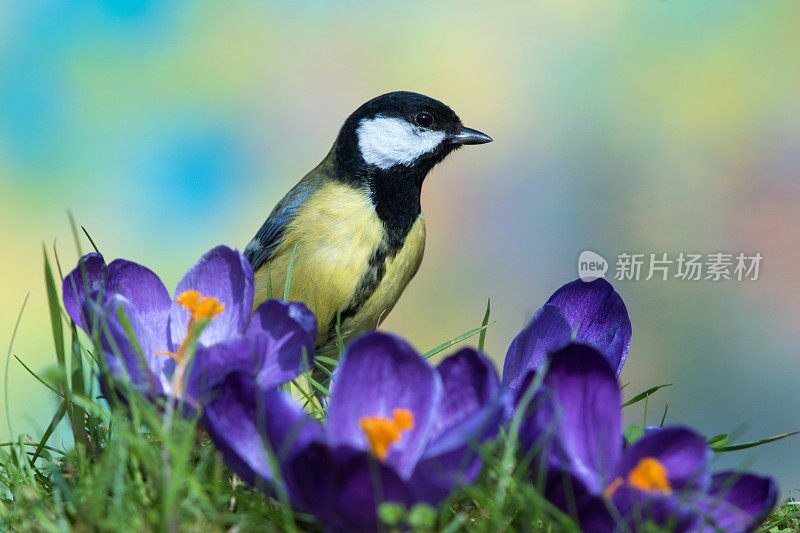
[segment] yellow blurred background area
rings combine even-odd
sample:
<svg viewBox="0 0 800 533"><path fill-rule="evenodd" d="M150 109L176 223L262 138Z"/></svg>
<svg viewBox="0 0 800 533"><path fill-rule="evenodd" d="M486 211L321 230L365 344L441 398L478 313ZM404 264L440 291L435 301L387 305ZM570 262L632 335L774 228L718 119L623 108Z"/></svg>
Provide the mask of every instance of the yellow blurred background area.
<svg viewBox="0 0 800 533"><path fill-rule="evenodd" d="M0 344L5 355L24 298L30 296L11 350L37 372L55 365L44 287L41 247L57 248L62 269L70 270L78 259L65 211L70 210L109 260L120 257L140 262L158 273L171 291L182 273L207 250L220 243L243 249L280 197L327 153L343 120L365 100L391 90L413 90L444 101L470 126L492 135L494 143L460 150L432 172L424 184L422 199L428 234L423 266L382 327L404 336L422 351L479 325L489 297L493 314L485 348L500 367L510 341L555 288L576 278L578 254L591 249L612 262L619 253L762 253L758 281L611 280L627 304L634 330L630 355L622 376L626 398L653 385L675 383L648 400L647 424L657 423L668 403L667 423L687 423L705 434L734 433L737 443L800 429L800 403L795 392L800 370L800 54L800 9L795 1L482 2L232 2L104 0L94 1L0 3ZM38 440L50 420L56 400L11 357L7 374L9 420L0 409L3 440L25 432ZM783 498L800 486L799 440L787 439L764 448L718 457L719 466L746 466L778 477ZM627 410L626 421L643 423L642 403Z"/></svg>

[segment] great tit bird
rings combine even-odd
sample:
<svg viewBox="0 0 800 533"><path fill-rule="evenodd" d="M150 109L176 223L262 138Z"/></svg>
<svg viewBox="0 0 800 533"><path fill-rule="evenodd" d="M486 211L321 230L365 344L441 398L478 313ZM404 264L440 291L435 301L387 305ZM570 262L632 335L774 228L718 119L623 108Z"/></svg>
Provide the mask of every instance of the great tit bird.
<svg viewBox="0 0 800 533"><path fill-rule="evenodd" d="M290 261L293 256L289 300L305 302L318 319L317 355L337 354L336 324L340 324L340 334L345 342L362 332L377 327L379 321L388 314L420 266L425 243L425 227L420 204L421 186L428 172L454 150L463 145L487 143L493 139L483 133L463 126L458 116L442 102L417 93L401 91L381 95L366 102L347 118L327 156L292 188L275 207L243 252L255 271L255 307L267 298L269 283L275 296L282 297Z"/></svg>

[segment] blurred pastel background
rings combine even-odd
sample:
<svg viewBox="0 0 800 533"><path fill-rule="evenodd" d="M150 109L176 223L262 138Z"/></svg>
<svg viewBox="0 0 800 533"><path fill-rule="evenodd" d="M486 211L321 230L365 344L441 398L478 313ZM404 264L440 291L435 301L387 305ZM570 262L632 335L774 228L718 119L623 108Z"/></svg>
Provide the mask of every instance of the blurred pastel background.
<svg viewBox="0 0 800 533"><path fill-rule="evenodd" d="M487 350L500 365L509 341L555 288L577 277L577 255L587 248L612 259L620 252L760 252L764 257L758 282L616 281L627 304L635 333L624 377L627 397L658 383L676 383L649 401L649 423L657 422L668 402L668 421L689 423L709 435L735 431L738 442L800 429L800 328L800 10L794 1L483 2L162 2L139 0L0 2L0 346L4 355L25 294L31 294L12 350L38 371L54 363L42 276L42 244L57 246L63 267L70 268L77 259L65 212L70 209L108 258L125 257L152 267L172 289L183 271L209 248L221 242L243 249L277 199L326 154L343 119L364 100L397 88L422 92L449 103L468 125L493 135L495 143L461 150L433 172L422 190L429 242L421 270L384 325L424 350L479 324L490 296L494 323L488 331ZM13 359L8 373L10 421L0 420L0 434L42 434L56 403ZM757 450L717 458L721 466L745 466L778 476L784 498L800 487L800 439L790 439ZM629 409L628 421L642 421L642 405Z"/></svg>

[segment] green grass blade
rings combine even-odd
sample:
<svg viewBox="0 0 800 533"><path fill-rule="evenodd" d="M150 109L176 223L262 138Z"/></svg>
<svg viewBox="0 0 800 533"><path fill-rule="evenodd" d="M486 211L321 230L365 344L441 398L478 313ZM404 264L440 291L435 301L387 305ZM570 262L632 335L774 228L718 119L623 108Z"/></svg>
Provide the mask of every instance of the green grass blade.
<svg viewBox="0 0 800 533"><path fill-rule="evenodd" d="M663 384L658 386L652 387L635 396L623 404L622 407L627 407L647 398L657 391L664 388L672 386L674 384Z"/></svg>
<svg viewBox="0 0 800 533"><path fill-rule="evenodd" d="M93 248L95 252L99 254L100 252L94 241L86 229L83 225L81 225L81 229L89 241Z"/></svg>
<svg viewBox="0 0 800 533"><path fill-rule="evenodd" d="M320 362L319 361L315 361L315 367L318 368L329 377L333 376L332 375L332 371L330 370L326 367Z"/></svg>
<svg viewBox="0 0 800 533"><path fill-rule="evenodd" d="M81 408L85 411L99 417L109 420L111 419L111 413L107 411L97 403L83 396L73 396L70 401Z"/></svg>
<svg viewBox="0 0 800 533"><path fill-rule="evenodd" d="M43 249L45 268L45 276L46 288L55 348L59 367L64 377L64 383L60 385L61 389L68 404L69 417L76 446L83 446L86 441L85 422L85 413L79 407L71 405L69 401L71 390L70 385L81 384L78 392L83 393L83 369L79 352L77 358L73 355L70 362L73 372L68 372L64 344L64 337L60 303L55 281L46 249ZM75 337L73 343L77 342Z"/></svg>
<svg viewBox="0 0 800 533"><path fill-rule="evenodd" d="M72 212L68 210L67 214L70 225L71 230L78 255L78 257L81 257L85 254L83 254L79 236L77 229L77 225L74 218Z"/></svg>
<svg viewBox="0 0 800 533"><path fill-rule="evenodd" d="M63 456L67 455L67 452L54 447L45 445L43 448L45 451L56 453ZM18 446L18 442L0 442L0 447ZM23 445L29 447L39 446L39 443L27 442Z"/></svg>
<svg viewBox="0 0 800 533"><path fill-rule="evenodd" d="M722 447L727 445L730 436L726 433L722 433L724 434L719 434L711 438L707 441L710 446Z"/></svg>
<svg viewBox="0 0 800 533"><path fill-rule="evenodd" d="M327 388L318 382L309 375L307 378L308 382L315 388L321 392L326 396L330 393L329 392Z"/></svg>
<svg viewBox="0 0 800 533"><path fill-rule="evenodd" d="M336 323L335 327L336 341L338 352L340 356L344 353L344 340L341 333L341 312L339 311L336 316Z"/></svg>
<svg viewBox="0 0 800 533"><path fill-rule="evenodd" d="M508 434L500 460L500 476L496 483L496 489L494 497L494 506L499 514L503 514L505 504L512 482L514 465L519 443L518 441L519 431L527 411L547 372L548 363L545 363L524 392L515 409L515 413L508 426Z"/></svg>
<svg viewBox="0 0 800 533"><path fill-rule="evenodd" d="M422 357L427 359L446 349L483 331L494 323L475 328L455 337L424 353Z"/></svg>
<svg viewBox="0 0 800 533"><path fill-rule="evenodd" d="M289 263L287 270L287 274L285 282L283 300L288 302L292 276L294 265L295 258L297 250L299 243L296 243L293 250Z"/></svg>
<svg viewBox="0 0 800 533"><path fill-rule="evenodd" d="M303 397L304 401L304 408L310 406L316 410L320 407L314 404L315 399L313 394L305 389L297 379L294 379L291 383L300 393Z"/></svg>
<svg viewBox="0 0 800 533"><path fill-rule="evenodd" d="M13 356L26 371L39 382L55 394L62 398L64 397L63 393L59 391L48 383L42 378L38 375L19 358L19 357L15 355Z"/></svg>
<svg viewBox="0 0 800 533"><path fill-rule="evenodd" d="M787 438L795 435L800 434L800 430L792 432L786 433L755 441L734 445L716 447L712 446L712 450L715 452L721 453L737 451L752 448Z"/></svg>
<svg viewBox="0 0 800 533"><path fill-rule="evenodd" d="M478 345L478 350L482 352L484 351L485 339L486 333L486 329L488 325L490 314L490 306L491 302L490 297L487 301L487 305L484 317L482 321L482 329L479 336Z"/></svg>
<svg viewBox="0 0 800 533"><path fill-rule="evenodd" d="M64 375L68 375L66 365L63 335L63 326L61 318L60 303L53 274L47 254L46 250L43 250L44 254L44 270L51 325L58 364Z"/></svg>
<svg viewBox="0 0 800 533"><path fill-rule="evenodd" d="M71 378L71 396L74 395L82 396L86 394L85 387L85 379L80 345L78 339L77 333L74 323L71 326L71 353L72 351L71 364L72 371ZM88 446L88 437L86 431L86 414L80 407L73 405L71 409L71 420L73 420L73 433L76 446L81 445L86 449Z"/></svg>
<svg viewBox="0 0 800 533"><path fill-rule="evenodd" d="M54 240L52 245L53 251L53 257L56 264L56 269L59 275L58 279L62 281L63 281L63 273L58 256L56 245L56 241Z"/></svg>
<svg viewBox="0 0 800 533"><path fill-rule="evenodd" d="M9 394L9 380L10 360L12 353L14 340L15 340L22 317L24 311L30 295L28 292L25 297L13 329L7 353L4 380L4 389L5 411L9 433L10 437L14 435L11 425Z"/></svg>
<svg viewBox="0 0 800 533"><path fill-rule="evenodd" d="M442 533L455 533L461 530L464 525L468 522L469 518L465 513L459 513L454 516L452 520L442 531Z"/></svg>
<svg viewBox="0 0 800 533"><path fill-rule="evenodd" d="M36 461L44 449L45 445L67 411L67 401L62 401L59 406L51 421L37 446L37 447L31 459L32 465Z"/></svg>
<svg viewBox="0 0 800 533"><path fill-rule="evenodd" d="M314 359L319 362L331 365L335 365L337 364L337 360L333 358L322 356L317 355Z"/></svg>

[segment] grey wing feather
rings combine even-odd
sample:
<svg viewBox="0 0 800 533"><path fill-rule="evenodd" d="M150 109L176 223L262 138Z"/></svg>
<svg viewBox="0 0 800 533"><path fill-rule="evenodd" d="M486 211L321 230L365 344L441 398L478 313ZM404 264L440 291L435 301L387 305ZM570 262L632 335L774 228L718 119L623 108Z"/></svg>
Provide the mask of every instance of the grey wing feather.
<svg viewBox="0 0 800 533"><path fill-rule="evenodd" d="M273 258L280 245L285 228L294 218L299 208L311 193L315 192L321 185L323 179L310 173L294 186L275 207L265 222L245 248L244 255L251 264L254 272Z"/></svg>

